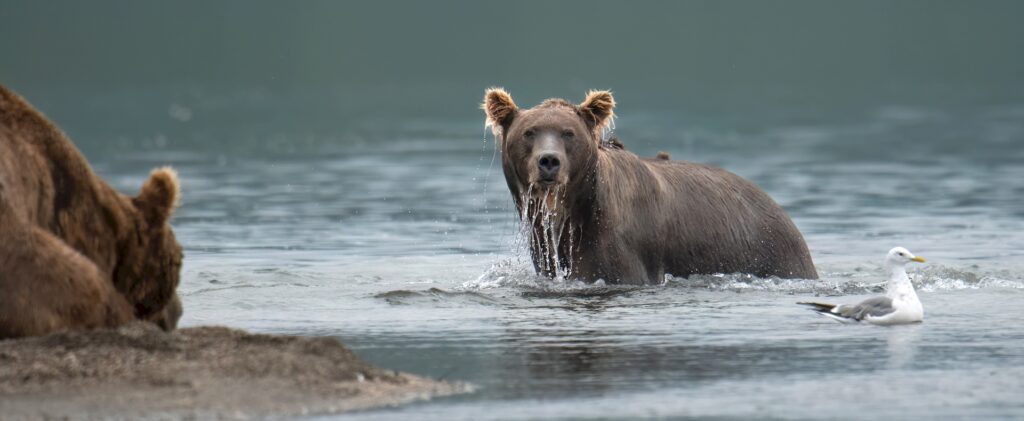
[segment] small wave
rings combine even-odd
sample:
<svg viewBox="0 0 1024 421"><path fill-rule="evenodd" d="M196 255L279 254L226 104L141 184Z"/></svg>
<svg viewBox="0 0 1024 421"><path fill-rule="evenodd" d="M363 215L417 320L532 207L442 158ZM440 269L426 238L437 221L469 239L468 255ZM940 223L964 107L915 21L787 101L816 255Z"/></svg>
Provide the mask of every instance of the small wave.
<svg viewBox="0 0 1024 421"><path fill-rule="evenodd" d="M801 279L763 278L748 274L714 274L712 275L695 275L685 278L678 278L671 275L666 275L666 285L670 287L740 292L751 291L787 293L810 293L822 295L843 295L879 292L884 288L884 284L867 283L860 281L836 281L825 278L817 279Z"/></svg>
<svg viewBox="0 0 1024 421"><path fill-rule="evenodd" d="M243 272L234 269L219 271L202 270L194 274L186 273L187 285L191 288L179 288L178 293L183 296L192 296L229 290L254 288L259 289L286 287L306 288L312 285L306 282L314 279L311 275L294 272L286 269L272 268L259 268Z"/></svg>
<svg viewBox="0 0 1024 421"><path fill-rule="evenodd" d="M911 275L915 285L919 290L931 292L933 291L994 288L1024 289L1024 279L1014 276L1006 271L1002 271L994 273L981 274L965 270L940 266L933 266Z"/></svg>
<svg viewBox="0 0 1024 421"><path fill-rule="evenodd" d="M239 284L220 287L212 287L199 289L186 292L180 292L181 295L186 296L191 296L220 291L236 289L255 288L265 288L288 287L309 287L309 285L298 283L291 283L286 282L282 283L254 284Z"/></svg>
<svg viewBox="0 0 1024 421"><path fill-rule="evenodd" d="M373 298L380 299L392 305L405 305L427 301L430 302L452 302L461 303L492 304L498 302L495 298L480 293L469 291L447 291L437 288L431 288L423 291L401 290L393 290L373 295Z"/></svg>
<svg viewBox="0 0 1024 421"><path fill-rule="evenodd" d="M670 275L666 275L667 285L689 288L699 288L729 291L761 291L791 293L811 293L823 295L842 295L876 293L884 291L885 283L879 275L879 282L869 282L853 279L841 279L850 276L845 273L831 274L827 273L818 280L804 279L761 278L747 274L694 275L687 278L675 278ZM998 288L1024 289L1024 279L1014 279L1007 274L980 274L965 270L940 266L934 266L908 274L918 290L928 292L969 289Z"/></svg>

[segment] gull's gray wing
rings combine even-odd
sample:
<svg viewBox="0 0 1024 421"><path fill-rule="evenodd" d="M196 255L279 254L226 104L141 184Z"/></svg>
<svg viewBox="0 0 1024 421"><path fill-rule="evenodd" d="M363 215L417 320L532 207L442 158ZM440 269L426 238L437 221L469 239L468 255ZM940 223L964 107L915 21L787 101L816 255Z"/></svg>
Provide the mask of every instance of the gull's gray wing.
<svg viewBox="0 0 1024 421"><path fill-rule="evenodd" d="M896 310L892 304L892 300L888 297L880 296L871 298L854 305L842 305L838 306L832 310L833 313L845 318L848 318L860 321L869 316L874 317L880 317L893 312Z"/></svg>

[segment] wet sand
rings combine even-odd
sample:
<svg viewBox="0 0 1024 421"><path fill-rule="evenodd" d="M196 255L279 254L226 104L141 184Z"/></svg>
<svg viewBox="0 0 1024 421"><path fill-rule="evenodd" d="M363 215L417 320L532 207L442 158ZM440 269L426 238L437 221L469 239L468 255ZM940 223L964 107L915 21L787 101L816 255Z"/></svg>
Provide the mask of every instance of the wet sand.
<svg viewBox="0 0 1024 421"><path fill-rule="evenodd" d="M467 387L377 368L365 363L336 339L262 335L221 327L194 327L166 333L148 324L140 323L116 329L60 333L41 337L0 341L0 403L4 419L68 418L75 419L111 418L241 418L333 413L393 405L466 391Z"/></svg>

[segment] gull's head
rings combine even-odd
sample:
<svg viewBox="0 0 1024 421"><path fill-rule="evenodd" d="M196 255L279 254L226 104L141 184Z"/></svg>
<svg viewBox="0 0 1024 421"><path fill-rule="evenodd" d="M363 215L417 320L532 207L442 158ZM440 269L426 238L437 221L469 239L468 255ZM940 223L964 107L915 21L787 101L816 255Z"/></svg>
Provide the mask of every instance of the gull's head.
<svg viewBox="0 0 1024 421"><path fill-rule="evenodd" d="M913 262L925 262L925 258L915 255L905 248L901 247L896 247L890 250L886 258L886 266L903 266L908 263Z"/></svg>

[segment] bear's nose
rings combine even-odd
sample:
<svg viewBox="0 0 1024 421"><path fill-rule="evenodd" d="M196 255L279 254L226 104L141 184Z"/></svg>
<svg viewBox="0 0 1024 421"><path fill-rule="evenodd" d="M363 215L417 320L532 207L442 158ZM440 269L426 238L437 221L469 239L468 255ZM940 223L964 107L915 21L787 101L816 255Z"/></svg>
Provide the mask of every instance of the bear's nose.
<svg viewBox="0 0 1024 421"><path fill-rule="evenodd" d="M538 160L538 166L541 178L547 180L553 180L560 167L560 160L555 154L544 154Z"/></svg>

